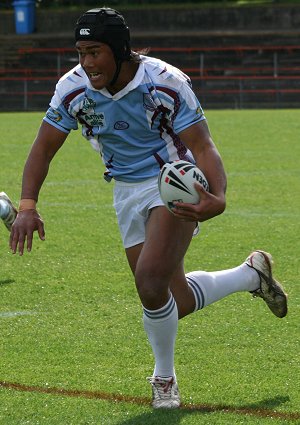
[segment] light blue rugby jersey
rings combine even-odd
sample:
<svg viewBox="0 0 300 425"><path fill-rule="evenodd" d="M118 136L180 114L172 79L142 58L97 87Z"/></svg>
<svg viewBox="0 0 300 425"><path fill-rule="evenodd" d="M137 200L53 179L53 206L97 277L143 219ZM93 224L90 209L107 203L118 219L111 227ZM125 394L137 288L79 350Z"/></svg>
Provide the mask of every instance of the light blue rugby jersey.
<svg viewBox="0 0 300 425"><path fill-rule="evenodd" d="M114 95L110 94L106 89L97 90L92 87L82 67L78 65L60 79L57 86L44 120L64 132L68 133L73 129L78 129L78 122L82 127L82 134L101 155L106 168L105 177L108 181L112 178L127 182L137 182L156 176L163 163L179 159L185 159L193 161L192 155L179 138L178 133L195 123L205 119L202 109L191 87L189 78L178 69L158 59L141 55L142 61L134 78L124 89Z"/></svg>

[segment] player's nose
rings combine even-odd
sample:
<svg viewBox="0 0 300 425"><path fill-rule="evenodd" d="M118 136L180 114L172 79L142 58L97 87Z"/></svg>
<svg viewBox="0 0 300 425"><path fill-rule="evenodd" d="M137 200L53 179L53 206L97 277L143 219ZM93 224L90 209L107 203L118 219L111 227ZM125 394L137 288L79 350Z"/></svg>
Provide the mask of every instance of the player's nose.
<svg viewBox="0 0 300 425"><path fill-rule="evenodd" d="M93 56L88 54L83 58L83 62L82 65L85 69L90 68L94 66L94 63Z"/></svg>

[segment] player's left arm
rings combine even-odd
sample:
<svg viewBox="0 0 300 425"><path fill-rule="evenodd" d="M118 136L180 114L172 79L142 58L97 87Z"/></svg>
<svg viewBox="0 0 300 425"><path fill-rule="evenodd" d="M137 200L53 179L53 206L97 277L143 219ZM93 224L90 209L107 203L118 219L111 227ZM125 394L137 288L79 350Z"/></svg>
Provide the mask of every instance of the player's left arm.
<svg viewBox="0 0 300 425"><path fill-rule="evenodd" d="M200 203L195 205L178 203L173 212L181 218L195 221L204 221L220 214L225 210L226 204L225 196L227 181L222 159L213 141L206 121L204 120L196 123L179 133L180 138L186 146L192 152L198 166L203 172L209 182L210 191L206 192L204 188L198 183L194 184L201 198Z"/></svg>

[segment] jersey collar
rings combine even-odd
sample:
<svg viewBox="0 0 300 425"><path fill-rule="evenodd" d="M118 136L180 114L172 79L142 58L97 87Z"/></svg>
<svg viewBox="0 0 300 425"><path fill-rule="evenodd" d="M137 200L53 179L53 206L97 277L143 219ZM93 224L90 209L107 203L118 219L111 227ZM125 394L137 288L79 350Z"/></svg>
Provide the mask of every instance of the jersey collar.
<svg viewBox="0 0 300 425"><path fill-rule="evenodd" d="M131 91L138 87L142 81L144 76L145 71L143 62L141 62L133 79L121 90L120 91L113 95L105 88L100 90L95 89L91 84L89 80L88 79L87 84L88 88L94 91L99 92L104 96L113 100L118 100L126 95Z"/></svg>

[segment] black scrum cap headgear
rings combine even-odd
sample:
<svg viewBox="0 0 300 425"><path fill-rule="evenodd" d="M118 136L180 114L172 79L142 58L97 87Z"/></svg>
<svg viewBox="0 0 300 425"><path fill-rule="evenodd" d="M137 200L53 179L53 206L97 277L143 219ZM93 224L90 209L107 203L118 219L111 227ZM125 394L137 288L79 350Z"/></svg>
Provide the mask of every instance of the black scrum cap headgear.
<svg viewBox="0 0 300 425"><path fill-rule="evenodd" d="M98 41L109 45L113 52L117 66L117 71L111 83L112 85L116 80L120 71L121 63L126 60L130 60L131 49L130 44L130 34L129 29L122 15L114 9L104 7L102 8L92 9L83 14L77 21L75 31L75 41Z"/></svg>

